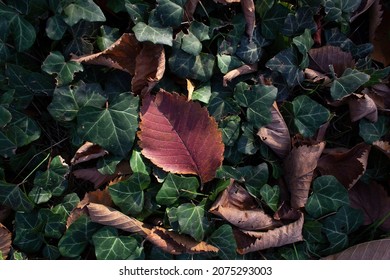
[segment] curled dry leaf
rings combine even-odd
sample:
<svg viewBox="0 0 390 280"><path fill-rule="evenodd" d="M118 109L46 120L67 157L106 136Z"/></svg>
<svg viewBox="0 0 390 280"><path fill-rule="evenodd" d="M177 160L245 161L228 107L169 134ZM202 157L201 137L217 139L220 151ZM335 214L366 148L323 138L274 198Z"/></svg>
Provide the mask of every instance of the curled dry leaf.
<svg viewBox="0 0 390 280"><path fill-rule="evenodd" d="M285 158L288 154L291 148L291 140L288 128L279 110L276 102L275 101L271 109L272 117L272 121L267 125L260 128L257 134L264 143L268 146L281 158Z"/></svg>
<svg viewBox="0 0 390 280"><path fill-rule="evenodd" d="M390 158L390 143L387 141L383 141L380 140L373 142L373 146L380 150L381 151L388 157Z"/></svg>
<svg viewBox="0 0 390 280"><path fill-rule="evenodd" d="M287 157L284 163L285 179L286 183L291 195L291 206L296 209L303 207L307 200L315 168L317 167L317 162L325 147L325 142L323 141L318 143L306 143L296 146L294 145L290 153Z"/></svg>
<svg viewBox="0 0 390 280"><path fill-rule="evenodd" d="M184 8L184 13L183 18L184 16L184 21L189 20L187 21L192 21L193 19L193 15L200 0L188 0L185 5Z"/></svg>
<svg viewBox="0 0 390 280"><path fill-rule="evenodd" d="M241 0L241 4L242 10L246 20L246 32L250 40L252 40L254 28L255 26L255 8L254 1L252 0Z"/></svg>
<svg viewBox="0 0 390 280"><path fill-rule="evenodd" d="M389 112L390 110L390 88L388 85L381 83L383 84L379 84L372 86L369 91L369 89L364 89L364 93L370 97L375 103L379 111L380 110Z"/></svg>
<svg viewBox="0 0 390 280"><path fill-rule="evenodd" d="M90 142L86 142L81 146L80 146L71 160L71 164L74 165L94 159L105 156L108 152L98 145Z"/></svg>
<svg viewBox="0 0 390 280"><path fill-rule="evenodd" d="M330 73L329 65L333 65L336 74L340 77L343 73L345 69L350 68L354 68L355 62L351 54L352 53L342 51L342 49L338 47L332 46L327 45L319 48L314 48L309 50L309 59L310 57L309 68L324 74Z"/></svg>
<svg viewBox="0 0 390 280"><path fill-rule="evenodd" d="M305 68L304 72L305 76L305 78L309 80L314 83L321 83L325 85L330 85L331 81L331 80L328 76L323 73L309 68Z"/></svg>
<svg viewBox="0 0 390 280"><path fill-rule="evenodd" d="M298 210L290 207L289 204L284 201L283 201L278 209L274 214L273 218L276 220L292 220L294 221L299 219L301 215L301 212Z"/></svg>
<svg viewBox="0 0 390 280"><path fill-rule="evenodd" d="M12 235L10 231L2 224L0 222L0 251L2 254L1 259L6 259L8 255L12 245Z"/></svg>
<svg viewBox="0 0 390 280"><path fill-rule="evenodd" d="M372 14L370 18L372 27L370 29L370 40L374 47L374 49L371 55L371 59L381 62L386 68L390 63L390 55L388 49L389 44L390 46L390 39L388 35L388 23L390 20L390 9L383 6L379 3L373 4Z"/></svg>
<svg viewBox="0 0 390 280"><path fill-rule="evenodd" d="M258 68L257 63L256 64L248 65L243 65L237 68L230 71L223 76L223 86L226 87L228 82L229 82L233 79L241 75L252 73L257 71Z"/></svg>
<svg viewBox="0 0 390 280"><path fill-rule="evenodd" d="M212 206L209 211L210 212L223 218L238 228L248 230L257 230L273 228L280 225L280 222L274 220L262 210L258 208L258 205L252 196L242 187L234 181L231 181L231 184L219 196Z"/></svg>
<svg viewBox="0 0 390 280"><path fill-rule="evenodd" d="M381 185L374 181L373 181L368 185L360 181L349 191L350 204L354 208L363 210L364 218L364 225L368 225L374 222L382 219L390 213L390 197L387 192L385 188ZM389 231L390 229L390 216L380 226L382 230Z"/></svg>
<svg viewBox="0 0 390 280"><path fill-rule="evenodd" d="M303 241L302 230L304 220L304 216L301 212L298 220L292 223L270 230L265 232L251 231L234 230L235 237L237 244L237 252L241 254L245 254L251 252L262 250L274 247L278 247L296 242Z"/></svg>
<svg viewBox="0 0 390 280"><path fill-rule="evenodd" d="M181 174L193 174L198 175L203 183L207 182L213 179L218 168L222 163L224 150L224 146L222 142L222 135L219 130L216 122L198 102L187 101L186 97L175 94L171 94L161 89L154 98L150 94L144 98L140 113L141 113L140 130L138 133L139 140L139 144L142 149L142 154L152 162L166 171Z"/></svg>
<svg viewBox="0 0 390 280"><path fill-rule="evenodd" d="M192 80L186 79L187 88L188 96L188 100L192 100L192 95L195 89L195 85L190 81Z"/></svg>
<svg viewBox="0 0 390 280"><path fill-rule="evenodd" d="M332 255L330 255L323 259L330 260L390 260L390 238L386 238L384 239L371 241L355 245L339 253Z"/></svg>
<svg viewBox="0 0 390 280"><path fill-rule="evenodd" d="M365 118L372 122L376 122L378 119L378 112L377 107L373 99L369 95L365 94L348 94L340 100L335 101L330 103L330 105L338 107L344 104L348 104L351 121L354 122L359 120Z"/></svg>
<svg viewBox="0 0 390 280"><path fill-rule="evenodd" d="M318 160L317 169L322 175L331 175L335 176L337 180L347 188L352 188L364 173L367 167L367 163L370 150L371 146L363 142L356 145L352 148L348 150L339 152L341 151L338 149L329 149L325 151L323 156Z"/></svg>

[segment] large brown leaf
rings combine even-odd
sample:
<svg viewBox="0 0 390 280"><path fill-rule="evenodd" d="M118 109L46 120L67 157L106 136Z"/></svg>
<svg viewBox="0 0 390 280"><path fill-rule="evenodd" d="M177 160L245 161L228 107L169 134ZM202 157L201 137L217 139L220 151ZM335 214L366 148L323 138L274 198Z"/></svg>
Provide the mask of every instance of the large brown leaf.
<svg viewBox="0 0 390 280"><path fill-rule="evenodd" d="M302 230L304 220L304 216L301 212L300 218L296 221L278 228L273 229L265 232L251 231L242 231L236 230L234 231L235 237L237 244L237 252L241 254L245 254L251 252L262 250L274 247L278 247L296 242L303 241Z"/></svg>
<svg viewBox="0 0 390 280"><path fill-rule="evenodd" d="M390 8L381 5L378 0L373 6L371 20L370 36L370 40L374 47L374 49L371 55L371 58L384 64L384 66L388 66L390 63L390 54L388 49L390 44L390 37L388 33L388 24L390 20Z"/></svg>
<svg viewBox="0 0 390 280"><path fill-rule="evenodd" d="M371 148L371 146L363 142L356 145L352 148L343 152L338 149L328 149L324 154L319 160L317 166L317 170L323 175L332 175L336 177L338 181L344 185L348 189L353 187L354 185L364 173L366 169L367 165L368 156Z"/></svg>
<svg viewBox="0 0 390 280"><path fill-rule="evenodd" d="M376 122L378 118L378 111L377 106L373 99L369 95L365 94L358 94L352 93L354 94L349 94L344 97L340 100L333 101L329 104L337 107L348 103L349 108L350 118L352 122L358 121L363 118L365 118L372 122Z"/></svg>
<svg viewBox="0 0 390 280"><path fill-rule="evenodd" d="M228 188L222 192L209 210L210 212L223 218L238 228L246 230L259 230L273 228L281 224L262 211L252 196L242 187L236 182L232 181Z"/></svg>
<svg viewBox="0 0 390 280"><path fill-rule="evenodd" d="M260 128L257 134L264 143L268 146L282 159L286 157L290 151L291 147L291 140L288 128L279 110L276 101L271 109L272 117L272 121L267 125Z"/></svg>
<svg viewBox="0 0 390 280"><path fill-rule="evenodd" d="M189 101L183 96L176 94L171 94L161 89L155 97L149 95L143 99L143 103L140 111L141 115L140 130L138 133L139 140L139 144L142 149L142 154L152 162L166 171L182 174L193 174L198 175L203 183L207 182L213 179L217 168L222 164L224 148L222 141L222 136L214 119L210 117L206 109L200 106L198 102Z"/></svg>
<svg viewBox="0 0 390 280"><path fill-rule="evenodd" d="M0 260L5 259L6 259L11 248L12 242L12 235L10 231L2 224L0 222L0 253L1 251L2 255L0 255Z"/></svg>
<svg viewBox="0 0 390 280"><path fill-rule="evenodd" d="M223 76L223 86L225 86L226 87L228 82L237 77L241 75L252 73L257 71L258 68L257 63L256 64L248 65L243 65L237 68L230 71Z"/></svg>
<svg viewBox="0 0 390 280"><path fill-rule="evenodd" d="M386 238L384 239L371 241L355 245L339 253L332 255L328 256L323 259L332 260L390 260L390 238Z"/></svg>
<svg viewBox="0 0 390 280"><path fill-rule="evenodd" d="M315 168L317 167L318 160L325 146L325 141L317 143L304 143L293 147L290 153L287 157L284 163L285 180L291 195L291 206L297 209L304 206L307 200Z"/></svg>
<svg viewBox="0 0 390 280"><path fill-rule="evenodd" d="M382 83L372 86L369 91L369 89L365 89L363 90L375 103L379 111L385 111L389 112L390 110L390 87L387 85Z"/></svg>

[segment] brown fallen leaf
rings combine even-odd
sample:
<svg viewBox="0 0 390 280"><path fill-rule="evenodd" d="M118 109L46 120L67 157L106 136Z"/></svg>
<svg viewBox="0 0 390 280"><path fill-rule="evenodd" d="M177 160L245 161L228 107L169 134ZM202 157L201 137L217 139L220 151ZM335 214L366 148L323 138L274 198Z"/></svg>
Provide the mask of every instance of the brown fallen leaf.
<svg viewBox="0 0 390 280"><path fill-rule="evenodd" d="M230 184L219 196L208 211L223 218L238 228L248 230L257 230L273 228L280 225L280 224L258 207L258 205L252 196L242 187L236 182L232 180Z"/></svg>
<svg viewBox="0 0 390 280"><path fill-rule="evenodd" d="M348 150L342 151L338 149L328 149L324 151L324 155L319 159L317 165L317 169L321 175L332 175L336 177L338 181L342 184L348 189L352 188L364 173L366 171L368 158L371 146L363 142L356 145L352 148Z"/></svg>
<svg viewBox="0 0 390 280"><path fill-rule="evenodd" d="M188 0L185 5L184 8L183 22L184 21L192 21L193 19L193 15L200 0Z"/></svg>
<svg viewBox="0 0 390 280"><path fill-rule="evenodd" d="M248 36L250 41L251 40L252 40L254 28L255 26L255 8L254 1L252 0L241 0L241 5L244 16L246 20L246 33Z"/></svg>
<svg viewBox="0 0 390 280"><path fill-rule="evenodd" d="M332 81L327 75L323 73L309 68L305 68L304 72L305 76L306 79L309 80L314 83L320 83L324 85L330 85L331 81Z"/></svg>
<svg viewBox="0 0 390 280"><path fill-rule="evenodd" d="M291 195L291 206L296 209L303 207L307 200L315 169L317 166L317 162L325 147L325 142L315 142L310 142L294 145L290 153L287 157L284 163L285 180Z"/></svg>
<svg viewBox="0 0 390 280"><path fill-rule="evenodd" d="M363 243L355 245L339 253L325 257L325 260L390 260L390 238L383 238L385 239L376 240Z"/></svg>
<svg viewBox="0 0 390 280"><path fill-rule="evenodd" d="M376 105L373 99L369 95L365 94L358 94L352 93L354 94L349 94L342 98L342 99L331 102L330 105L337 107L346 104L348 104L351 121L354 122L359 120L365 118L372 122L376 122L378 118L378 110Z"/></svg>
<svg viewBox="0 0 390 280"><path fill-rule="evenodd" d="M4 205L0 205L0 223L4 222L9 216L12 213L12 209L9 207Z"/></svg>
<svg viewBox="0 0 390 280"><path fill-rule="evenodd" d="M227 83L231 81L233 79L241 75L252 73L257 71L258 68L257 63L256 64L248 65L243 65L237 68L230 71L223 76L223 86L226 87L227 87Z"/></svg>
<svg viewBox="0 0 390 280"><path fill-rule="evenodd" d="M371 58L381 63L386 67L390 64L390 55L388 49L389 44L390 46L390 37L388 34L388 23L390 20L390 9L387 8L378 1L373 5L372 14L370 18L372 23L371 24L373 27L370 28L370 41L374 48L373 52L371 54Z"/></svg>
<svg viewBox="0 0 390 280"><path fill-rule="evenodd" d="M283 201L278 209L274 214L273 218L276 220L292 220L294 221L299 219L301 215L301 212L298 210L290 207L288 203L285 202L287 201Z"/></svg>
<svg viewBox="0 0 390 280"><path fill-rule="evenodd" d="M387 85L383 83L372 86L370 89L365 89L363 90L365 94L369 96L375 103L378 109L378 110L383 111L389 112L390 110L390 87Z"/></svg>
<svg viewBox="0 0 390 280"><path fill-rule="evenodd" d="M275 247L279 247L285 245L301 241L303 240L302 231L304 220L304 216L301 212L300 218L296 221L292 223L264 232L254 231L249 231L235 230L234 233L237 244L237 252L240 254L245 254L251 252L262 250Z"/></svg>
<svg viewBox="0 0 390 280"><path fill-rule="evenodd" d="M268 146L282 159L286 157L290 151L291 147L291 140L288 128L279 110L276 102L275 101L271 109L272 117L272 121L267 125L260 128L257 134L264 143Z"/></svg>
<svg viewBox="0 0 390 280"><path fill-rule="evenodd" d="M187 98L188 100L192 100L192 95L195 89L195 85L190 81L192 80L186 79L187 87L188 96Z"/></svg>
<svg viewBox="0 0 390 280"><path fill-rule="evenodd" d="M381 185L374 181L373 181L368 185L360 181L349 191L350 204L354 208L363 210L364 218L364 225L368 225L380 220L390 213L390 197L387 192L385 188ZM380 228L386 231L390 231L390 217L380 225Z"/></svg>
<svg viewBox="0 0 390 280"><path fill-rule="evenodd" d="M71 160L71 164L74 165L104 156L108 154L108 152L98 145L90 142L86 142L81 146L80 146Z"/></svg>
<svg viewBox="0 0 390 280"><path fill-rule="evenodd" d="M12 244L12 235L10 231L2 224L0 222L0 251L2 255L0 256L1 258L0 260L5 259L7 259L7 257L10 251Z"/></svg>
<svg viewBox="0 0 390 280"><path fill-rule="evenodd" d="M377 0L364 0L362 1L361 1L360 5L353 13L350 19L350 22L352 22L357 19L357 18L368 10Z"/></svg>
<svg viewBox="0 0 390 280"><path fill-rule="evenodd" d="M378 141L373 142L373 146L380 150L382 152L388 157L390 158L390 142L386 141L376 140Z"/></svg>

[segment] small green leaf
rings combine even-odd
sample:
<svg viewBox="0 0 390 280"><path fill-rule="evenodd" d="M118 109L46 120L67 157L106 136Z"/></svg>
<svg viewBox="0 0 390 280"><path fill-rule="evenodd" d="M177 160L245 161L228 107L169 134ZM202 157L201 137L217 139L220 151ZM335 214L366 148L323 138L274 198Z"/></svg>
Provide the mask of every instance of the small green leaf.
<svg viewBox="0 0 390 280"><path fill-rule="evenodd" d="M266 11L262 17L261 28L262 35L267 39L275 39L277 35L280 31L284 24L284 22L289 12L289 9L282 5L278 3ZM263 1L261 2L265 2L267 1Z"/></svg>
<svg viewBox="0 0 390 280"><path fill-rule="evenodd" d="M195 21L191 22L189 29L189 31L193 34L201 41L209 40L210 39L209 34L209 26L208 26L201 22L194 20Z"/></svg>
<svg viewBox="0 0 390 280"><path fill-rule="evenodd" d="M49 74L56 74L57 85L60 86L68 84L72 81L76 72L83 71L83 67L80 63L72 61L66 62L63 56L60 52L56 51L50 53L48 57L44 60L42 66L42 70Z"/></svg>
<svg viewBox="0 0 390 280"><path fill-rule="evenodd" d="M301 7L297 9L295 14L290 13L286 18L284 24L284 26L282 30L282 33L287 36L292 37L297 36L304 32L305 29L309 29L311 32L315 32L317 30L317 26L314 20L313 16L313 12L311 7Z"/></svg>
<svg viewBox="0 0 390 280"><path fill-rule="evenodd" d="M114 228L110 227L105 227L93 234L92 239L95 249L96 258L99 260L129 260L138 259L142 253L142 249L138 247L138 243L136 239L130 236L118 236L118 230Z"/></svg>
<svg viewBox="0 0 390 280"><path fill-rule="evenodd" d="M195 79L203 82L208 81L212 77L215 64L215 56L209 53L200 53L199 55L195 57L195 61L193 66L190 72L189 78Z"/></svg>
<svg viewBox="0 0 390 280"><path fill-rule="evenodd" d="M255 36L251 41L246 35L242 36L239 46L234 54L247 64L253 64L259 61L263 53L263 51L262 47L266 46L269 43L255 30L254 32Z"/></svg>
<svg viewBox="0 0 390 280"><path fill-rule="evenodd" d="M206 104L208 104L211 97L211 87L210 82L205 82L207 83L203 83L197 87L196 88L192 94L192 100L197 100L202 102Z"/></svg>
<svg viewBox="0 0 390 280"><path fill-rule="evenodd" d="M341 77L334 80L331 86L330 92L332 97L336 100L340 99L349 94L352 93L365 83L369 81L370 77L369 75L359 71L355 69L347 68Z"/></svg>
<svg viewBox="0 0 390 280"><path fill-rule="evenodd" d="M28 213L16 212L15 219L15 237L13 243L21 250L26 253L34 253L39 251L43 243L43 236L40 230L41 225L36 212Z"/></svg>
<svg viewBox="0 0 390 280"><path fill-rule="evenodd" d="M338 210L341 206L345 205L349 205L349 200L348 193L344 186L333 176L329 175L321 176L314 180L313 187L313 194L309 197L305 207L306 211L314 218L318 218L330 213Z"/></svg>
<svg viewBox="0 0 390 280"><path fill-rule="evenodd" d="M167 26L176 27L180 25L182 21L184 13L184 9L183 8L185 4L186 0L157 0L156 15L163 26Z"/></svg>
<svg viewBox="0 0 390 280"><path fill-rule="evenodd" d="M61 40L66 31L68 26L61 16L57 15L54 15L47 20L46 26L46 30L45 30L48 37L53 40Z"/></svg>
<svg viewBox="0 0 390 280"><path fill-rule="evenodd" d="M92 22L102 22L107 21L105 17L99 6L92 1L94 0L73 0L69 5L64 8L64 12L66 16L64 20L69 26L73 26L81 20Z"/></svg>
<svg viewBox="0 0 390 280"><path fill-rule="evenodd" d="M161 188L156 195L156 199L157 203L164 205L171 205L178 201L181 198L187 198L192 199L197 196L197 190L199 186L199 183L196 177L185 177L176 175L169 173L164 182Z"/></svg>
<svg viewBox="0 0 390 280"><path fill-rule="evenodd" d="M360 120L359 125L359 134L363 139L366 143L371 144L376 141L381 139L381 137L385 135L389 132L390 128L390 121L388 117L386 116L379 116L377 122L373 123L364 118Z"/></svg>
<svg viewBox="0 0 390 280"><path fill-rule="evenodd" d="M293 109L294 119L294 123L300 134L301 134L305 137L310 137L314 135L319 127L329 119L330 115L329 111L326 108L305 95L301 95L294 99L292 103Z"/></svg>
<svg viewBox="0 0 390 280"><path fill-rule="evenodd" d="M97 38L96 42L100 50L103 51L109 48L115 41L119 39L120 35L119 30L118 28L112 28L108 26L103 25L100 27L100 31L101 35L97 37Z"/></svg>
<svg viewBox="0 0 390 280"><path fill-rule="evenodd" d="M80 200L77 194L75 193L72 193L65 195L62 200L62 203L58 204L51 209L52 213L56 214L60 214L64 219L68 217L71 213L71 212L77 205L80 201Z"/></svg>
<svg viewBox="0 0 390 280"><path fill-rule="evenodd" d="M239 116L233 115L235 116L229 116L222 120L219 126L219 127L222 132L222 139L225 145L228 146L233 146L238 138L240 134L240 126L241 120Z"/></svg>
<svg viewBox="0 0 390 280"><path fill-rule="evenodd" d="M42 252L44 259L50 260L54 260L58 259L61 255L59 251L58 247L54 246L55 245L46 244L43 249Z"/></svg>
<svg viewBox="0 0 390 280"><path fill-rule="evenodd" d="M4 106L0 105L0 128L2 128L8 124L11 120L12 119L12 115Z"/></svg>
<svg viewBox="0 0 390 280"><path fill-rule="evenodd" d="M260 198L261 196L261 189L264 184L268 181L269 174L268 169L268 167L266 163L262 163L256 166L250 166L238 167L237 169L240 173L241 175L244 179L245 186L249 193L254 196Z"/></svg>
<svg viewBox="0 0 390 280"><path fill-rule="evenodd" d="M241 66L245 64L240 60L240 59L235 56L226 55L222 54L223 55L217 55L218 68L220 69L221 73L225 74L228 72Z"/></svg>
<svg viewBox="0 0 390 280"><path fill-rule="evenodd" d="M146 175L149 175L150 173L150 168L147 168L147 167L144 162L144 159L141 152L137 150L133 150L132 153L132 155L130 159L130 164L131 170L135 173L142 173Z"/></svg>
<svg viewBox="0 0 390 280"><path fill-rule="evenodd" d="M29 212L33 209L34 205L29 199L27 195L20 188L20 187L14 184L11 184L4 181L0 180L0 203L9 207L16 211L24 211ZM0 133L0 141L1 139L1 131Z"/></svg>
<svg viewBox="0 0 390 280"><path fill-rule="evenodd" d="M149 6L150 5L142 0L125 0L124 5L125 8L127 12L135 25L139 22L146 22L148 14ZM111 3L111 2L112 1L108 2Z"/></svg>
<svg viewBox="0 0 390 280"><path fill-rule="evenodd" d="M188 34L183 34L182 38L181 39L181 49L189 54L196 56L199 55L202 49L202 44L196 36L190 32L186 33Z"/></svg>
<svg viewBox="0 0 390 280"><path fill-rule="evenodd" d="M198 205L194 205L190 203L186 203L181 205L177 209L177 214L178 222L180 227L180 231L183 233L188 234L194 238L195 240L199 241L203 240L206 231L208 227L208 223L205 215L205 211L204 206Z"/></svg>
<svg viewBox="0 0 390 280"><path fill-rule="evenodd" d="M309 29L305 29L304 33L299 36L293 38L293 42L297 47L301 54L305 54L310 50L314 43L314 41L311 36L311 32Z"/></svg>
<svg viewBox="0 0 390 280"><path fill-rule="evenodd" d="M142 22L138 22L133 28L132 30L133 30L138 41L142 42L147 41L149 41L155 44L162 44L170 46L172 46L173 42L173 31L171 27L163 28L157 27L153 27Z"/></svg>
<svg viewBox="0 0 390 280"><path fill-rule="evenodd" d="M280 192L280 189L278 185L276 185L272 187L270 185L266 184L262 186L260 190L260 194L265 203L274 211L276 212L278 208Z"/></svg>
<svg viewBox="0 0 390 280"><path fill-rule="evenodd" d="M120 156L126 156L131 149L135 138L135 134L138 127L138 97L135 97L129 93L121 93L121 94L114 96L113 99L108 101L108 108L99 108L88 106L81 109L78 113L77 118L78 126L77 131L80 137L88 141L98 144L113 154Z"/></svg>
<svg viewBox="0 0 390 280"><path fill-rule="evenodd" d="M118 156L106 156L104 157L99 159L97 166L99 173L103 174L104 175L114 174L116 171L116 166L118 165L122 158Z"/></svg>
<svg viewBox="0 0 390 280"><path fill-rule="evenodd" d="M209 103L208 104L208 110L211 115L217 120L219 120L224 117L231 114L235 114L239 112L240 108L236 101L233 99L233 95L231 91L227 88L222 87L222 85L216 87L213 83L212 91Z"/></svg>
<svg viewBox="0 0 390 280"><path fill-rule="evenodd" d="M258 151L259 147L259 141L257 136L255 136L254 132L254 128L252 124L248 123L243 123L241 127L242 131L242 133L237 143L237 150L241 153L249 155L253 155L254 154Z"/></svg>
<svg viewBox="0 0 390 280"><path fill-rule="evenodd" d="M213 245L219 249L218 253L217 253L219 257L223 260L231 260L235 259L237 255L236 251L237 247L236 241L234 237L233 231L231 226L227 224L224 224L214 231L208 239L208 243L212 244Z"/></svg>
<svg viewBox="0 0 390 280"><path fill-rule="evenodd" d="M46 224L44 229L45 237L57 239L61 238L66 229L66 219L64 219L63 215L59 214L55 214L51 212L50 212L47 218Z"/></svg>

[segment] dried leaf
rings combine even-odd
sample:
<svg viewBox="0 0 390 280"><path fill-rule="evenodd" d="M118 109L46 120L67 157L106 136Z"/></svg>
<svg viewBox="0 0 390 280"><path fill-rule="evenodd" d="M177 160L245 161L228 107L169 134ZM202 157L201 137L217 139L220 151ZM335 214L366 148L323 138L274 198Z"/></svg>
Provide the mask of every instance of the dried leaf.
<svg viewBox="0 0 390 280"><path fill-rule="evenodd" d="M245 254L251 252L262 250L274 247L278 247L296 242L303 240L302 231L304 220L304 216L301 212L300 218L296 221L278 228L273 229L265 232L249 231L234 231L235 235L237 244L237 252L241 254Z"/></svg>
<svg viewBox="0 0 390 280"><path fill-rule="evenodd" d="M12 235L10 231L2 224L0 222L0 251L2 254L0 260L5 259L6 259L11 248L12 244Z"/></svg>
<svg viewBox="0 0 390 280"><path fill-rule="evenodd" d="M12 209L9 207L5 205L0 205L0 223L3 223L8 217L12 212Z"/></svg>
<svg viewBox="0 0 390 280"><path fill-rule="evenodd" d="M138 233L145 236L151 233L150 226L147 225L114 209L101 204L91 203L87 205L87 207L90 217L93 222L98 223L105 225L110 226L129 232L134 233Z"/></svg>
<svg viewBox="0 0 390 280"><path fill-rule="evenodd" d="M317 169L322 175L331 175L335 176L340 183L344 185L348 189L353 187L354 185L364 173L366 169L367 165L368 156L371 148L371 146L363 142L356 145L349 150L341 152L337 149L333 150L331 149L324 151L324 155L318 160Z"/></svg>
<svg viewBox="0 0 390 280"><path fill-rule="evenodd" d="M164 251L174 255L185 253L191 253L189 254L208 252L213 252L215 253L219 251L219 249L203 241L199 242L188 236L182 235L172 231L169 231L164 228L158 227L154 227L149 234L146 239Z"/></svg>
<svg viewBox="0 0 390 280"><path fill-rule="evenodd" d="M286 157L290 151L291 147L291 141L289 131L287 126L279 110L276 102L275 101L271 109L272 117L272 122L260 128L257 134L263 142L267 145L282 159Z"/></svg>
<svg viewBox="0 0 390 280"><path fill-rule="evenodd" d="M304 72L305 76L305 78L309 80L314 83L321 83L325 85L327 85L331 83L331 79L325 74L321 72L309 68L305 68Z"/></svg>
<svg viewBox="0 0 390 280"><path fill-rule="evenodd" d="M360 5L353 13L353 14L350 19L350 22L352 22L362 14L366 12L375 2L380 2L377 0L363 0L365 1L361 1Z"/></svg>
<svg viewBox="0 0 390 280"><path fill-rule="evenodd" d="M291 208L284 200L278 209L274 214L273 218L276 220L291 220L295 221L299 219L301 215L301 213L299 210L292 208Z"/></svg>
<svg viewBox="0 0 390 280"><path fill-rule="evenodd" d="M330 260L390 260L390 238L385 238L385 239L370 241L355 245L339 253L332 255L328 256L323 259Z"/></svg>
<svg viewBox="0 0 390 280"><path fill-rule="evenodd" d="M342 49L338 47L332 46L327 45L319 48L314 48L309 50L309 57L310 59L309 68L320 72L325 74L330 73L329 65L333 65L336 74L340 77L343 73L345 69L350 68L354 68L355 62L351 54L347 52L342 51Z"/></svg>
<svg viewBox="0 0 390 280"><path fill-rule="evenodd" d="M192 21L193 19L193 15L200 0L188 0L185 5L184 8L184 16L188 21Z"/></svg>
<svg viewBox="0 0 390 280"><path fill-rule="evenodd" d="M361 94L348 94L341 99L330 103L333 106L337 107L348 103L351 121L354 122L359 120L365 118L372 122L376 122L378 119L378 112L377 107L374 101L371 97L366 94L365 95Z"/></svg>
<svg viewBox="0 0 390 280"><path fill-rule="evenodd" d="M150 92L154 86L159 82L162 77L165 71L165 53L164 49L162 45L156 45L149 42L144 42L141 51L137 56L135 62L135 74L131 82L132 84L132 92L138 95L139 94L143 96Z"/></svg>
<svg viewBox="0 0 390 280"><path fill-rule="evenodd" d="M388 85L381 83L383 84L378 84L371 87L370 90L366 89L364 91L375 103L379 111L380 110L385 111L389 111L390 109L390 88Z"/></svg>
<svg viewBox="0 0 390 280"><path fill-rule="evenodd" d="M136 57L141 50L141 44L137 40L133 34L128 33L124 33L118 40L107 49L101 52L94 54L79 57L75 56L71 59L77 62L105 66L121 70L129 73L133 76L135 74L136 62Z"/></svg>
<svg viewBox="0 0 390 280"><path fill-rule="evenodd" d="M252 38L255 25L255 8L254 1L252 0L241 0L241 4L242 10L246 20L246 33L251 41Z"/></svg>
<svg viewBox="0 0 390 280"><path fill-rule="evenodd" d="M138 132L139 144L142 149L142 154L152 162L166 171L182 174L194 174L198 175L203 183L207 182L213 179L217 168L222 164L224 148L222 141L222 136L214 119L210 117L206 109L201 107L199 103L185 100L186 98L177 94L171 94L161 89L155 97L149 96L144 98L141 110L141 114L140 131Z"/></svg>
<svg viewBox="0 0 390 280"><path fill-rule="evenodd" d="M390 158L390 142L386 141L383 141L380 140L373 142L373 146L377 148L381 151L388 157Z"/></svg>
<svg viewBox="0 0 390 280"><path fill-rule="evenodd" d="M195 89L195 85L190 81L192 80L186 79L187 85L188 96L188 100L192 100L192 95Z"/></svg>
<svg viewBox="0 0 390 280"><path fill-rule="evenodd" d="M232 180L230 186L222 192L209 210L210 212L223 218L240 229L251 230L257 230L273 228L281 224L274 220L260 209L259 209L257 204L253 197L242 187Z"/></svg>
<svg viewBox="0 0 390 280"><path fill-rule="evenodd" d="M380 24L382 23L383 19L383 14L382 1L378 0L375 0L371 7L369 11L369 41L372 43L376 36L376 31Z"/></svg>
<svg viewBox="0 0 390 280"><path fill-rule="evenodd" d="M381 185L374 181L373 181L368 185L360 181L349 191L350 204L354 208L363 210L364 218L364 225L368 225L380 220L390 213L390 197L387 192L385 188ZM380 225L380 228L386 231L390 231L390 216Z"/></svg>
<svg viewBox="0 0 390 280"><path fill-rule="evenodd" d="M287 157L284 165L285 177L286 183L291 194L291 206L297 209L304 206L307 200L311 183L313 178L313 174L320 156L325 146L325 142L320 142L318 143L310 143L294 146L290 153Z"/></svg>
<svg viewBox="0 0 390 280"><path fill-rule="evenodd" d="M226 87L228 82L229 82L233 79L241 75L252 73L257 71L258 67L256 62L255 64L249 65L243 65L237 68L230 71L223 76L223 86Z"/></svg>
<svg viewBox="0 0 390 280"><path fill-rule="evenodd" d="M390 9L383 8L382 15L378 6L374 5L375 11L375 17L382 19L376 29L372 38L371 36L371 42L374 47L373 53L372 51L371 58L374 60L381 62L384 66L388 66L390 63L390 57L388 47L390 44L390 38L388 35L388 23L390 19ZM373 25L377 25L377 22Z"/></svg>
<svg viewBox="0 0 390 280"><path fill-rule="evenodd" d="M94 159L105 156L108 152L98 145L87 141L81 146L80 146L71 160L71 164L74 165Z"/></svg>

